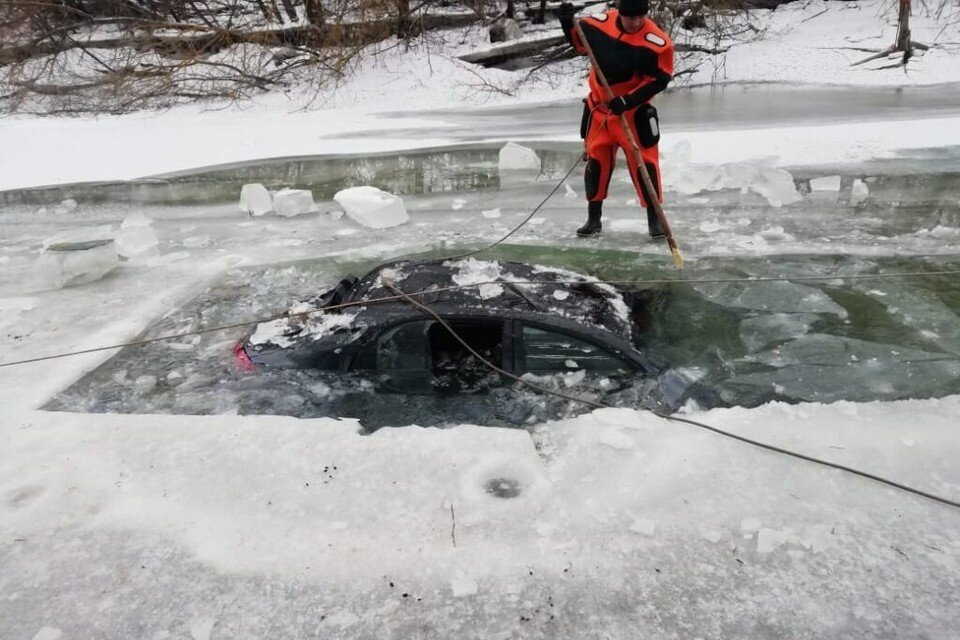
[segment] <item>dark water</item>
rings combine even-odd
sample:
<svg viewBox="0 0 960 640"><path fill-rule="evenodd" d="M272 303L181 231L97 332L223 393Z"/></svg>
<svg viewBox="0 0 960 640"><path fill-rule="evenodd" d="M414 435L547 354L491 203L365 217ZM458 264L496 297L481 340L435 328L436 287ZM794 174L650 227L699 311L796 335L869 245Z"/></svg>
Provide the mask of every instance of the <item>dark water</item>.
<svg viewBox="0 0 960 640"><path fill-rule="evenodd" d="M698 404L754 406L771 400L832 402L928 398L960 393L960 282L956 277L927 276L919 278L766 282L627 284L648 307L649 324L639 338L645 353L670 371L698 381ZM574 415L589 407L515 388L503 388L487 394L448 396L407 396L376 392L370 380L313 372L239 372L230 349L245 333L245 328L125 349L50 402L46 409L95 412L216 414L225 412L282 414L303 417L334 416L359 418L367 428L407 424L436 425L465 423L516 425ZM550 264L611 280L692 279L869 275L903 272L925 272L960 268L957 259L887 258L872 260L841 255L699 260L678 272L658 261L619 251L505 245L489 257ZM327 260L234 271L194 300L157 322L147 336L184 332L268 316L316 293L345 274L366 271L373 263L337 263ZM559 376L548 382L558 389L622 406L651 406L656 384L647 378L627 381L616 392L603 394L590 380L567 389Z"/></svg>

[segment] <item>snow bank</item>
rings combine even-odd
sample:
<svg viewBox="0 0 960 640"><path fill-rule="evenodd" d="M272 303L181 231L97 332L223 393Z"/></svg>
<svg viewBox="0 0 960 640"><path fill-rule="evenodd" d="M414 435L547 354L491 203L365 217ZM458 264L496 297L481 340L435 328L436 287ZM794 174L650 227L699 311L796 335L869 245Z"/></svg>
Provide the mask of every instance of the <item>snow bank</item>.
<svg viewBox="0 0 960 640"><path fill-rule="evenodd" d="M333 198L344 210L347 216L359 224L374 229L380 229L392 227L409 222L409 217L402 199L398 196L391 194L372 186L361 186L338 191Z"/></svg>
<svg viewBox="0 0 960 640"><path fill-rule="evenodd" d="M612 637L684 637L692 627L706 637L750 634L760 627L776 636L832 637L845 634L948 637L960 623L953 583L960 570L960 516L954 510L855 477L757 449L684 425L630 410L604 410L526 431L462 426L449 429L393 428L362 437L351 420L237 416L84 415L42 412L7 415L0 425L5 454L0 468L1 532L16 548L3 559L4 575L22 576L3 601L6 635L30 638L45 626L61 628L65 637L90 637L90 629L109 629L111 637L153 636L190 628L206 633L215 617L214 635L241 628L250 636L304 637L317 629L326 637L412 636L426 624L439 637L502 637L515 633L518 624L542 625L558 637L589 637L601 629ZM794 406L775 404L753 409L720 410L692 416L725 429L881 474L955 499L960 497L956 419L960 397L938 401ZM123 608L101 606L117 575L125 575ZM86 578L64 582L66 570ZM224 592L230 593L230 609L221 607ZM322 616L297 616L311 607Z"/></svg>

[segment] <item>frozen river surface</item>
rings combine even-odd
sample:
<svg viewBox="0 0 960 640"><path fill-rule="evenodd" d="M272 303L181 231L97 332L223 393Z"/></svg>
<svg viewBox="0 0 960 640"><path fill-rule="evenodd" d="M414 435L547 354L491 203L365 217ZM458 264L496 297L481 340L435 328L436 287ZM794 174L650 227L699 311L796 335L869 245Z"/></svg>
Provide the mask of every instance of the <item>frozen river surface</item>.
<svg viewBox="0 0 960 640"><path fill-rule="evenodd" d="M879 165L854 167L828 177L814 167L795 171L788 184L795 202L775 207L784 196L764 188L766 164L691 165L667 156L668 212L688 263L682 271L674 270L663 245L651 242L625 173L617 173L606 208L604 233L599 240L579 240L572 233L584 216L580 178L574 176L509 243L483 256L562 266L608 280L628 281L647 303L651 319L643 340L648 353L664 366L699 380L711 392L698 400L702 406L755 406L772 400L825 402L936 398L960 392L960 292L957 277L873 278L882 274L936 272L960 268L956 244L960 234L959 173L944 169L945 159L919 156ZM549 145L539 150L545 166L542 175L499 176L496 147L453 148L365 157L274 161L184 174L159 181L8 193L4 219L14 234L4 248L6 269L0 287L16 296L36 286L36 247L52 237L85 239L136 211L151 218L160 239L160 257L128 263L99 283L42 296L83 297L99 291L116 305L143 299L144 292L117 294L117 281L191 280L203 272L203 284L149 329L147 337L239 324L241 328L126 349L56 398L47 408L98 412L245 413L357 417L370 427L411 424L501 424L491 397L451 399L379 397L372 403L368 387L321 376L244 375L235 370L229 349L247 330L243 323L274 314L384 260L412 254L448 255L493 241L520 223L577 159L567 146ZM411 222L389 230L369 230L335 214L334 191L359 184L373 184L404 196ZM311 188L320 201L320 212L294 218L242 218L233 202L242 184L256 180L272 187ZM710 174L743 187L683 194ZM585 408L550 405L532 411L535 419L557 418ZM85 203L69 214L57 213L50 200L71 195ZM621 406L642 406L643 386L609 400ZM14 351L42 356L44 342L16 340ZM774 277L785 281L749 283L749 279ZM688 282L644 284L646 280L684 280Z"/></svg>
<svg viewBox="0 0 960 640"><path fill-rule="evenodd" d="M319 381L272 385L233 371L230 348L255 318L281 311L349 273L397 256L457 251L490 243L517 225L577 159L576 142L538 144L544 174L506 179L497 172L497 145L477 145L360 157L310 158L253 163L142 181L0 194L0 341L4 362L235 323L234 329L137 347L0 369L0 636L15 638L381 638L736 637L949 638L960 625L960 521L955 510L620 407L513 430L451 425L449 429L391 428L360 436L355 420L375 402L330 409L331 385ZM942 147L854 165L792 168L793 201L780 207L770 201L786 194L768 162L692 166L680 153L666 159L668 213L687 262L676 271L663 245L650 242L625 174L615 175L601 238L585 241L573 237L584 210L578 176L504 246L486 256L553 264L611 279L634 281L653 311L647 346L670 366L698 373L723 408L692 415L718 427L867 470L958 499L959 279L929 273L960 268L960 176L956 151ZM79 286L54 288L38 265L44 245L112 238L125 218L146 214L159 240L157 255L122 262L105 277ZM334 191L369 183L403 195L412 219L400 227L373 231L335 214ZM320 211L293 218L239 216L235 203L242 183L312 188ZM392 425L465 422L485 408L418 407L387 398ZM843 279L906 272L929 274L911 278ZM693 185L726 183L694 194Z"/></svg>

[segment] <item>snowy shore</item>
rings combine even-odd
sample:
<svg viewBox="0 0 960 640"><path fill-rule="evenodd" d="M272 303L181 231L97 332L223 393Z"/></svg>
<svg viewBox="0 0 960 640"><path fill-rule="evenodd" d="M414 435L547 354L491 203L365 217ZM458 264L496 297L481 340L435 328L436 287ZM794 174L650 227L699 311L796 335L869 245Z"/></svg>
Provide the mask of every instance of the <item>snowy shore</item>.
<svg viewBox="0 0 960 640"><path fill-rule="evenodd" d="M0 146L17 151L0 155L0 190L88 181L132 179L193 168L274 157L381 152L458 144L470 133L435 110L475 111L527 105L533 118L539 104L562 102L576 103L583 96L585 59L563 62L559 74L540 75L514 87L522 73L470 67L455 57L482 44L486 34L482 28L445 33L441 42L423 42L402 54L369 59L330 96L304 96L297 93L263 95L248 103L187 105L161 112L114 116L66 118L8 117L0 120ZM866 54L850 47L883 49L893 41L896 18L883 2L825 2L818 0L755 13L757 25L766 31L758 40L734 44L725 57L703 61L688 82L693 85L742 86L760 95L766 87L890 87L892 91L959 82L958 46L942 33L944 24L922 13L911 22L915 39L938 46L912 60L907 70L849 66ZM722 153L725 161L775 155L781 165L854 161L905 147L957 145L960 128L955 110L936 122L917 122L926 115L901 114L895 127L886 119L865 118L858 127L842 126L819 134L783 123L784 134L766 127L743 131L735 139L705 121L697 130L663 139L666 150L682 138L692 143L699 162L713 162ZM542 140L576 141L576 117L537 137ZM505 87L512 95L482 89L481 83ZM822 120L829 123L834 115L826 109ZM504 141L505 136L491 136L490 141Z"/></svg>

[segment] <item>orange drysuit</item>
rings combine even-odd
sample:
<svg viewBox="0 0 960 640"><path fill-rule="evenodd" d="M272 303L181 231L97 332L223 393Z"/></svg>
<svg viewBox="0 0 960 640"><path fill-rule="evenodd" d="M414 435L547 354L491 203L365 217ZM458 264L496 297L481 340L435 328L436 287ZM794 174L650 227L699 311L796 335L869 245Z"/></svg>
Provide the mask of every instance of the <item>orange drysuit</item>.
<svg viewBox="0 0 960 640"><path fill-rule="evenodd" d="M615 97L622 97L629 108L623 113L640 147L641 155L657 193L655 197L662 203L662 193L658 149L660 135L657 112L650 102L654 95L665 89L672 77L674 61L674 47L669 37L648 17L644 18L641 28L633 33L623 32L617 9L580 19L580 26ZM586 100L581 129L587 160L585 175L587 201L596 202L606 198L618 146L624 149L630 174L643 206L651 205L643 187L634 153L619 117L608 110L609 97L593 68L589 75L590 93ZM579 53L587 53L576 31L563 26L571 43Z"/></svg>

